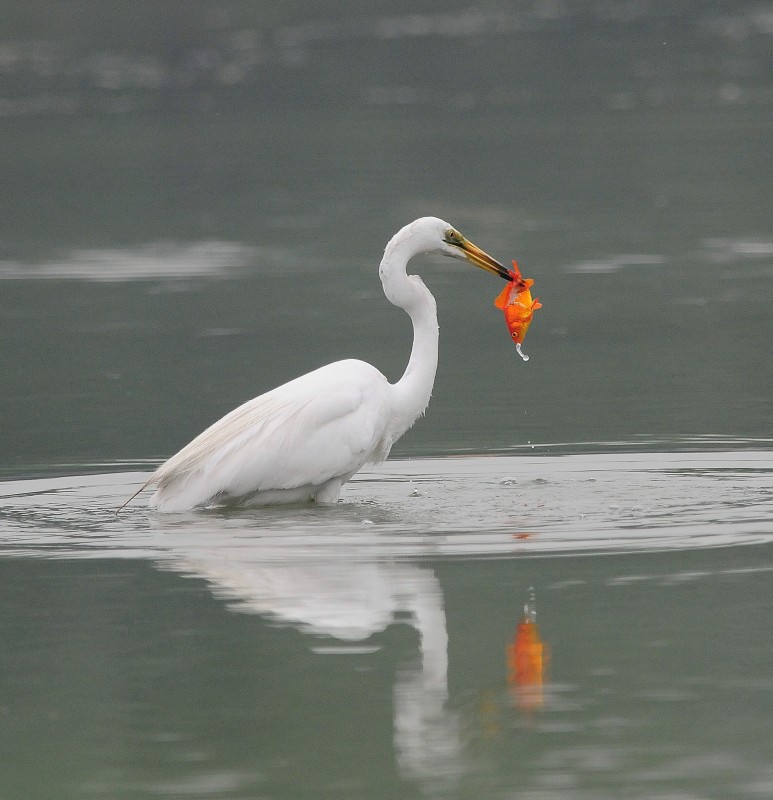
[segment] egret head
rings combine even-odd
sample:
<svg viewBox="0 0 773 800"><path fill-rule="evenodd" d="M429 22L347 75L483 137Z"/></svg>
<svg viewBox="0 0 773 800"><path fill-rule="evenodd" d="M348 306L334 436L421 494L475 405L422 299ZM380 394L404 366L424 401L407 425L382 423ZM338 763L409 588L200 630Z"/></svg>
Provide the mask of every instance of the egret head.
<svg viewBox="0 0 773 800"><path fill-rule="evenodd" d="M441 220L436 220L442 243L439 249L443 254L456 258L465 260L486 271L496 275L508 281L512 279L510 271L496 260L463 236L456 228Z"/></svg>
<svg viewBox="0 0 773 800"><path fill-rule="evenodd" d="M436 217L424 217L414 221L401 230L392 240L393 244L408 245L413 253L424 253L438 252L451 257L467 261L482 269L511 282L513 276L508 269L463 236L458 230L448 223Z"/></svg>

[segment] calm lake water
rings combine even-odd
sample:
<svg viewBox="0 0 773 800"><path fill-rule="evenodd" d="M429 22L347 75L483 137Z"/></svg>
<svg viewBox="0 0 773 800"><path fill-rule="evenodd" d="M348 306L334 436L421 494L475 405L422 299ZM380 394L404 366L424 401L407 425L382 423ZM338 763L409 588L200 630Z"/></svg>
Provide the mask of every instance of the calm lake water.
<svg viewBox="0 0 773 800"><path fill-rule="evenodd" d="M772 17L763 4L585 3L379 5L208 3L95 5L75 0L56 16L36 2L9 7L0 41L0 454L0 798L434 798L731 800L773 797L773 359L773 106ZM519 360L493 302L502 282L456 262L428 257L414 264L439 300L441 364L428 414L395 446L390 461L356 476L337 505L168 515L150 514L142 497L115 514L155 465L236 404L338 357L362 357L396 380L410 353L410 322L384 299L375 269L387 240L403 224L426 213L443 217L502 262L517 258L543 303L524 343L530 362ZM541 666L522 667L524 605L540 630Z"/></svg>

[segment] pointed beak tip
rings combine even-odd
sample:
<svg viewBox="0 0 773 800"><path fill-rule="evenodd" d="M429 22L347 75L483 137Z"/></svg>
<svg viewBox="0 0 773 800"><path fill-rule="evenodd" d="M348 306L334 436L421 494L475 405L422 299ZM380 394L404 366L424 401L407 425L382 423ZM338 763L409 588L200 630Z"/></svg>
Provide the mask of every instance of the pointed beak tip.
<svg viewBox="0 0 773 800"><path fill-rule="evenodd" d="M463 239L458 245L464 257L472 264L486 271L496 275L509 282L513 280L514 275L510 270L484 251L467 239Z"/></svg>

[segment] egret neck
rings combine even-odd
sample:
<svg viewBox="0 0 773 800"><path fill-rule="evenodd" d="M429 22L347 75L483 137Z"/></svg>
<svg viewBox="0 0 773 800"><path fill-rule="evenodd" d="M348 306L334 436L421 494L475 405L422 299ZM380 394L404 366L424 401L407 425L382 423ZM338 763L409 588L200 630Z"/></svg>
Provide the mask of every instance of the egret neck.
<svg viewBox="0 0 773 800"><path fill-rule="evenodd" d="M424 249L404 228L388 244L379 269L385 295L390 302L406 311L410 317L413 325L413 343L409 361L402 377L393 386L394 414L391 433L393 442L404 433L426 409L432 392L438 361L438 325L435 299L418 275L407 275L406 268L409 259Z"/></svg>

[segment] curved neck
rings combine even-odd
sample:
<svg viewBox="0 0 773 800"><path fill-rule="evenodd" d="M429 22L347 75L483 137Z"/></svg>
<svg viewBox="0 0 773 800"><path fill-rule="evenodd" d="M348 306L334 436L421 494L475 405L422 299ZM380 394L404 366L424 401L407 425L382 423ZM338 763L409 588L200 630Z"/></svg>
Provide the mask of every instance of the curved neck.
<svg viewBox="0 0 773 800"><path fill-rule="evenodd" d="M398 382L393 384L395 421L393 435L395 439L404 433L426 409L432 392L438 360L438 326L435 300L419 276L406 274L407 261L414 253L410 246L410 241L403 241L396 245L391 242L387 247L379 269L385 295L390 302L406 311L413 322L413 343L410 357L404 373Z"/></svg>

